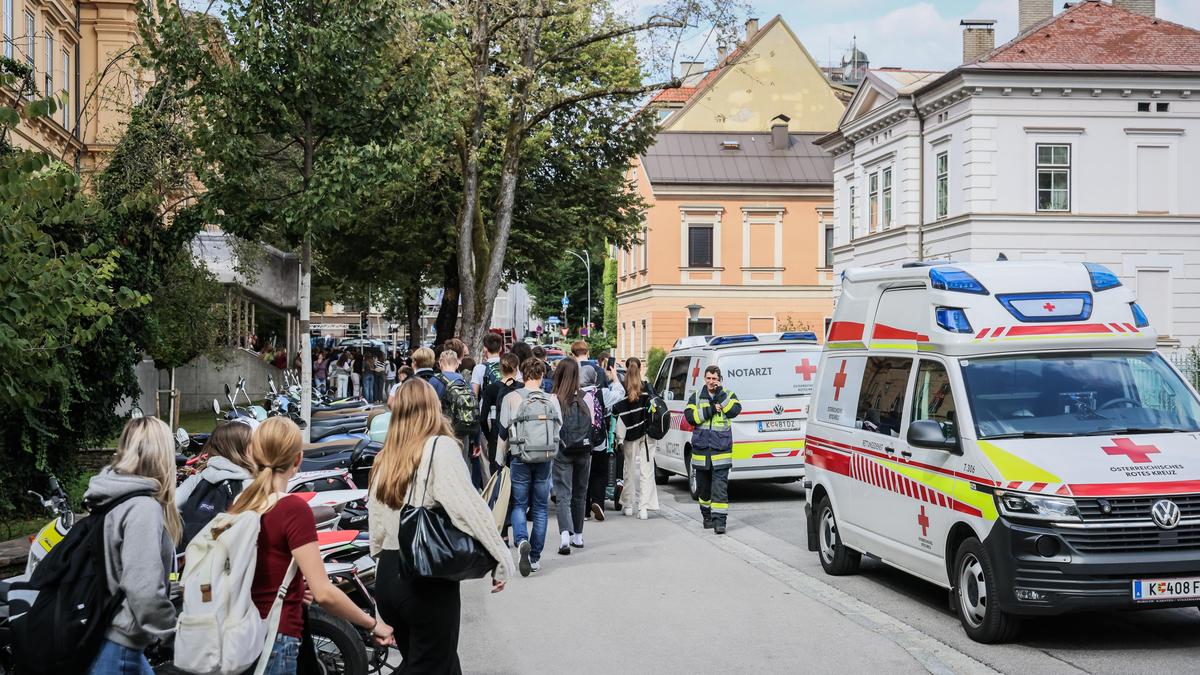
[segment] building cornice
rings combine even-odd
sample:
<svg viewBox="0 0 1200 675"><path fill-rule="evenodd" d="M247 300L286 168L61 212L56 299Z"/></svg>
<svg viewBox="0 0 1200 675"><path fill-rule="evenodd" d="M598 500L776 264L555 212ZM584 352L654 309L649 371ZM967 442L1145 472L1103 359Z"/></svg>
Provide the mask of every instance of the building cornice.
<svg viewBox="0 0 1200 675"><path fill-rule="evenodd" d="M670 197L696 197L730 199L747 197L756 198L765 196L783 198L787 197L833 199L833 183L811 186L733 185L653 185L652 195L657 198Z"/></svg>

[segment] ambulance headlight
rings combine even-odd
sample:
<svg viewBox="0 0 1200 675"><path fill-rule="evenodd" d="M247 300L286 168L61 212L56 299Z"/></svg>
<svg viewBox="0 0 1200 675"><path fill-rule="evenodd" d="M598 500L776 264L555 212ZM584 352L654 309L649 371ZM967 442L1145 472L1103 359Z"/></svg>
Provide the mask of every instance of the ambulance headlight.
<svg viewBox="0 0 1200 675"><path fill-rule="evenodd" d="M994 498L1001 513L1007 517L1064 522L1081 522L1081 516L1074 500L1070 498L1004 491L997 491Z"/></svg>

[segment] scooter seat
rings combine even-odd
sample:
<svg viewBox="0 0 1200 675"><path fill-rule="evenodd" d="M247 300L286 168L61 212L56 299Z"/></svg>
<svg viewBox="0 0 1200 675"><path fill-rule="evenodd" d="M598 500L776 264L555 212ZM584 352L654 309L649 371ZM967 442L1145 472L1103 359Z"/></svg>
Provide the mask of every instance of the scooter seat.
<svg viewBox="0 0 1200 675"><path fill-rule="evenodd" d="M361 424L366 426L368 419L364 414L357 416L350 416L324 419L326 418L312 420L311 426L315 428L337 426L343 426L349 424Z"/></svg>
<svg viewBox="0 0 1200 675"><path fill-rule="evenodd" d="M360 441L353 441L337 440L325 443L311 444L305 446L303 450L303 455L305 460L319 458L327 456L352 452Z"/></svg>
<svg viewBox="0 0 1200 675"><path fill-rule="evenodd" d="M355 425L346 425L324 428L310 430L310 440L317 441L330 436L342 434L349 434L365 432L365 425L359 424Z"/></svg>
<svg viewBox="0 0 1200 675"><path fill-rule="evenodd" d="M362 407L366 405L365 401L361 400L354 400L339 403L335 403L317 406L313 406L313 411L332 411L358 407Z"/></svg>

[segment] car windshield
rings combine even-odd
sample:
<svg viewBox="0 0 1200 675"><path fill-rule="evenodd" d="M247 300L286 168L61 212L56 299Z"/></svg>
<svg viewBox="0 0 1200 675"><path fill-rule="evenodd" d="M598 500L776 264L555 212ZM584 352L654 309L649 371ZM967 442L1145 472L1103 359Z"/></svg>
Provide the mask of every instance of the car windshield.
<svg viewBox="0 0 1200 675"><path fill-rule="evenodd" d="M963 359L960 363L978 438L1039 437L1119 433L1190 432L1200 430L1200 404L1178 376L1157 353L1107 353L1069 353Z"/></svg>
<svg viewBox="0 0 1200 675"><path fill-rule="evenodd" d="M816 369L821 353L816 350L773 348L759 351L722 355L718 364L722 370L724 387L736 393L740 400L770 399L810 396L816 379Z"/></svg>

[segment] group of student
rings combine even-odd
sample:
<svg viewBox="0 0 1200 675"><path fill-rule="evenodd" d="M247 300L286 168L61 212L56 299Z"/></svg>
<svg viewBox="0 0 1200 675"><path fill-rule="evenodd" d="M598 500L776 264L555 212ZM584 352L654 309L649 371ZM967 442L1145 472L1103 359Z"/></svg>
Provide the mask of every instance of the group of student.
<svg viewBox="0 0 1200 675"><path fill-rule="evenodd" d="M501 356L499 345L489 338L481 366L498 372L471 378L481 403L478 435L465 436L447 413L446 393L465 384L455 352L446 349L433 376L430 354L414 353L415 375L391 391L389 431L371 472L368 523L371 552L378 560L375 616L364 611L329 580L320 555L314 514L304 498L286 493L303 457L302 433L288 417L271 417L253 429L239 422L218 426L205 446L208 466L176 487L175 444L169 427L154 417L133 418L124 428L112 463L91 479L84 500L103 525L103 574L109 591L119 602L90 661L89 673L152 673L144 652L154 642L168 641L181 623L168 584L188 540L219 536L210 525L218 510L230 515L253 514L258 526L249 598L263 620L278 618L275 641L261 654L267 674L295 673L303 661L306 606L315 601L326 612L357 625L380 646L395 645L403 656L406 672L460 673L457 652L460 606L458 581L399 575L400 514L405 505L441 505L455 527L477 540L496 561L491 590L499 593L517 568L524 577L538 569L546 533L551 483L556 497L561 555L584 547L583 528L587 515L602 521L609 460L619 447L625 466L624 514L644 519L659 506L653 482L654 442L644 434L649 396L638 358L629 359L623 385L612 362L589 361L585 343L576 343L576 354L561 361L548 379L548 363L532 353L521 361L515 351ZM519 560L517 564L469 470L470 461L484 457L491 472L505 467L512 473L511 530ZM218 647L187 644L182 629L175 642L176 654ZM546 435L541 456L530 454L539 432Z"/></svg>

